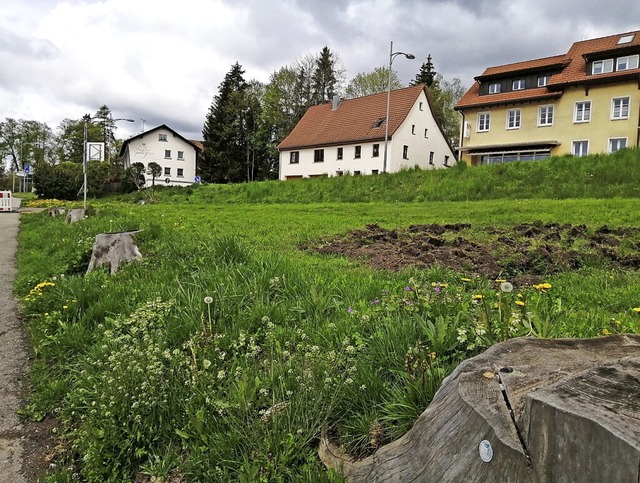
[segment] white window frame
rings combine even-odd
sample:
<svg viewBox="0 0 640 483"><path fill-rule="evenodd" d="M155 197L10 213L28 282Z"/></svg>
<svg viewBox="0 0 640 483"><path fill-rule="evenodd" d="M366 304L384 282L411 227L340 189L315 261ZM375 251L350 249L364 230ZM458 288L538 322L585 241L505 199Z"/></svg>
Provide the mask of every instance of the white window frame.
<svg viewBox="0 0 640 483"><path fill-rule="evenodd" d="M171 167L164 167L163 174L164 172L164 176L171 176Z"/></svg>
<svg viewBox="0 0 640 483"><path fill-rule="evenodd" d="M541 75L543 76L539 76L537 80L537 86L540 87L544 87L547 85L549 78L549 76L545 75Z"/></svg>
<svg viewBox="0 0 640 483"><path fill-rule="evenodd" d="M594 61L592 65L592 75L603 74L613 72L613 59L602 59L604 60Z"/></svg>
<svg viewBox="0 0 640 483"><path fill-rule="evenodd" d="M491 113L488 111L484 112L478 113L477 118L477 132L489 132L490 128L491 118Z"/></svg>
<svg viewBox="0 0 640 483"><path fill-rule="evenodd" d="M372 145L372 157L379 157L379 149L380 145L376 143Z"/></svg>
<svg viewBox="0 0 640 483"><path fill-rule="evenodd" d="M574 123L586 123L590 122L591 106L591 101L576 101L574 105Z"/></svg>
<svg viewBox="0 0 640 483"><path fill-rule="evenodd" d="M496 94L501 92L501 85L498 81L498 83L493 83L489 84L488 89L488 93L491 94Z"/></svg>
<svg viewBox="0 0 640 483"><path fill-rule="evenodd" d="M506 129L508 130L519 129L521 126L521 109L508 109L506 113Z"/></svg>
<svg viewBox="0 0 640 483"><path fill-rule="evenodd" d="M640 57L639 53L634 55L620 57L616 59L616 71L623 71L627 70L638 69Z"/></svg>
<svg viewBox="0 0 640 483"><path fill-rule="evenodd" d="M553 126L554 110L554 105L550 104L551 105L545 105L539 106L538 111L538 127ZM543 119L543 110L547 112ZM549 114L550 111L550 116ZM550 117L550 122L549 120Z"/></svg>
<svg viewBox="0 0 640 483"><path fill-rule="evenodd" d="M525 79L517 79L512 82L512 90L515 91L520 90L524 90L526 86L526 82Z"/></svg>
<svg viewBox="0 0 640 483"><path fill-rule="evenodd" d="M585 156L589 155L589 144L590 144L588 139L583 139L579 140L573 140L571 144L571 152L573 156L579 156L577 157ZM576 146L579 145L581 149L580 149L580 153L576 152ZM586 152L583 152L582 147L585 146L586 144Z"/></svg>
<svg viewBox="0 0 640 483"><path fill-rule="evenodd" d="M177 159L180 160L184 160L184 151L177 151Z"/></svg>
<svg viewBox="0 0 640 483"><path fill-rule="evenodd" d="M630 105L630 96L622 96L618 97L612 98L611 111L611 120L624 120L629 119ZM626 100L626 106L624 105ZM620 105L617 105L619 101Z"/></svg>
<svg viewBox="0 0 640 483"><path fill-rule="evenodd" d="M160 133L159 136L158 140L162 142L168 142L167 135L168 134L164 134Z"/></svg>
<svg viewBox="0 0 640 483"><path fill-rule="evenodd" d="M608 153L611 154L618 151L618 150L625 149L628 145L628 139L627 137L623 137L621 138L609 138L608 141ZM624 146L621 146L617 145L621 142L625 143L624 144ZM614 142L616 144L616 148L614 151Z"/></svg>
<svg viewBox="0 0 640 483"><path fill-rule="evenodd" d="M171 150L165 150L165 154L164 158L167 159L171 159Z"/></svg>

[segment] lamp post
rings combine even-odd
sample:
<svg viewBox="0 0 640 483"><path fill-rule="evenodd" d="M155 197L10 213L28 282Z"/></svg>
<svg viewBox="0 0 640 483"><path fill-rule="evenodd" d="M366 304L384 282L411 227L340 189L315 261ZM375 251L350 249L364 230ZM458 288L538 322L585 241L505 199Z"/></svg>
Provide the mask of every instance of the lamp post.
<svg viewBox="0 0 640 483"><path fill-rule="evenodd" d="M386 172L387 167L388 149L389 115L390 117L390 103L391 81L391 73L392 63L396 56L403 55L408 59L416 59L413 54L401 52L393 52L393 40L390 43L390 49L388 69L388 75L387 98L386 107L385 130L383 165L382 173Z"/></svg>
<svg viewBox="0 0 640 483"><path fill-rule="evenodd" d="M101 117L103 116L95 117L86 116L84 117L84 131L83 154L83 208L87 209L87 197L88 181L87 177L88 159L87 147L88 137L88 123L96 119L103 119L103 130L105 129L107 117ZM109 120L111 124L123 120L129 122L136 122L132 119L127 119L123 118L113 119L110 114ZM105 132L105 149L108 149L106 131Z"/></svg>

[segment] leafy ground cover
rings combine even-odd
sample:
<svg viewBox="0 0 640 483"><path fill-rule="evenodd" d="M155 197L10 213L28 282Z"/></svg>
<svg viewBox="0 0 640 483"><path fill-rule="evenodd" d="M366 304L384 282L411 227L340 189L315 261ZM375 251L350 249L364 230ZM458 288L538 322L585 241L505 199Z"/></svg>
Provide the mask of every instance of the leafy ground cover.
<svg viewBox="0 0 640 483"><path fill-rule="evenodd" d="M21 297L34 349L33 393L23 412L29 419L57 418L62 442L52 457L58 468L49 481L181 481L340 481L339 476L325 470L316 455L318 437L324 427L350 455L363 456L404 433L426 407L443 379L459 362L498 341L517 336L548 337L592 337L640 330L640 275L633 264L616 263L632 259L637 248L640 199L628 198L555 200L551 199L400 203L219 204L195 202L209 186L181 193L190 203L92 202L93 216L72 225L43 213L22 215L17 292ZM368 265L375 258L391 266L393 244L362 259L345 256L346 249L320 254L316 249L340 242L366 248L395 239L415 249L418 261L438 245L463 252L473 244L500 252L498 239L524 253L546 245L578 254L571 264L541 265L531 274L528 265L483 272L469 265L395 263L396 272ZM135 230L144 261L127 265L112 277L103 269L84 275L96 233ZM410 261L409 251L397 253Z"/></svg>

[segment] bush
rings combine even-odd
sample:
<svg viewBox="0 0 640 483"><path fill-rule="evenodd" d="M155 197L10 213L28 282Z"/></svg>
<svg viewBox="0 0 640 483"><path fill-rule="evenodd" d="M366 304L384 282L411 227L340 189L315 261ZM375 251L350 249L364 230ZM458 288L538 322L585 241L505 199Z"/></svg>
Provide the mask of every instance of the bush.
<svg viewBox="0 0 640 483"><path fill-rule="evenodd" d="M77 200L83 186L83 168L81 164L69 162L64 162L57 165L52 165L45 162L40 162L35 165L33 180L35 191L38 197L47 199L54 198L62 200ZM104 185L109 178L110 167L108 163L92 161L88 163L88 191L93 196L100 194Z"/></svg>

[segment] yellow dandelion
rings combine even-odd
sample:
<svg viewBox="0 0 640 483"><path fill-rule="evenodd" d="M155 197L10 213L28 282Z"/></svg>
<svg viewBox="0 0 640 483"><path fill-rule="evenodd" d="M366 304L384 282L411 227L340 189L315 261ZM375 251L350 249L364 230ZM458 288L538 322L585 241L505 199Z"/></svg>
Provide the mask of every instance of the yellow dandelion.
<svg viewBox="0 0 640 483"><path fill-rule="evenodd" d="M525 302L521 300L518 300L514 303L519 306L523 307L527 304Z"/></svg>
<svg viewBox="0 0 640 483"><path fill-rule="evenodd" d="M640 313L640 307L636 307L631 310L635 311L633 312Z"/></svg>
<svg viewBox="0 0 640 483"><path fill-rule="evenodd" d="M464 282L471 282L471 279L467 278L461 278L461 281Z"/></svg>
<svg viewBox="0 0 640 483"><path fill-rule="evenodd" d="M606 328L601 331L601 334L607 336L605 335L610 335L610 332Z"/></svg>
<svg viewBox="0 0 640 483"><path fill-rule="evenodd" d="M472 296L472 299L476 300L480 300L484 298L485 297L481 294L476 294Z"/></svg>
<svg viewBox="0 0 640 483"><path fill-rule="evenodd" d="M505 279L497 279L496 278L495 283L499 283L499 284L507 282L507 280Z"/></svg>

